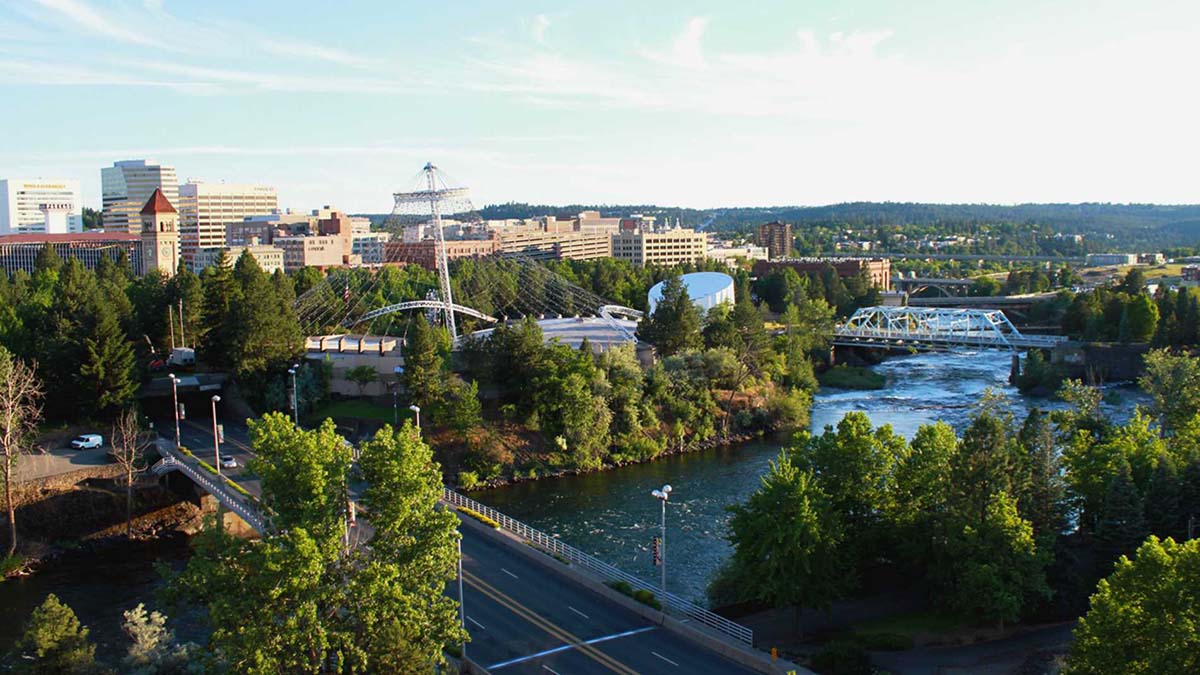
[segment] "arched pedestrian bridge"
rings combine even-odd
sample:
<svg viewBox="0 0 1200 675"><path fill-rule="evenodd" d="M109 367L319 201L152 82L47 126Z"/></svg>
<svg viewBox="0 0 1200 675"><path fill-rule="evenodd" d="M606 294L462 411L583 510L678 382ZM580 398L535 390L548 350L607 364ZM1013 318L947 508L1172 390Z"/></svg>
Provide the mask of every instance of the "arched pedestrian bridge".
<svg viewBox="0 0 1200 675"><path fill-rule="evenodd" d="M1000 310L876 306L859 309L843 324L835 330L831 342L836 345L897 348L912 348L925 350L963 348L1003 349L1013 351L1036 348L1050 348L1067 340L1064 336L1022 334Z"/></svg>

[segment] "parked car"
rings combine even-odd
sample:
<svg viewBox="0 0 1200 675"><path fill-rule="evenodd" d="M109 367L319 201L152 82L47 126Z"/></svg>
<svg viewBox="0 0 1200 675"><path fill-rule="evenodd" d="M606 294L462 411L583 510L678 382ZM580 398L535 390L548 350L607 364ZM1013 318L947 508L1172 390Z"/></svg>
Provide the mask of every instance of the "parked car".
<svg viewBox="0 0 1200 675"><path fill-rule="evenodd" d="M230 469L235 468L239 466L235 457L230 456L226 456L221 459L221 464L222 468Z"/></svg>
<svg viewBox="0 0 1200 675"><path fill-rule="evenodd" d="M77 437L70 442L70 447L76 450L102 448L103 442L102 436L98 434L85 434Z"/></svg>

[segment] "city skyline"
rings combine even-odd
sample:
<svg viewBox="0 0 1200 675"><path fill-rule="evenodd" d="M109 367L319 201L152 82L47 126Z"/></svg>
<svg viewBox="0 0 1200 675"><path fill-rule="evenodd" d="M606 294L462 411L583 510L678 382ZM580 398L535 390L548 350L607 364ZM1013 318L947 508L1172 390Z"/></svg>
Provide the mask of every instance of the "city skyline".
<svg viewBox="0 0 1200 675"><path fill-rule="evenodd" d="M832 203L853 200L1008 203L1089 201L1191 203L1198 201L1184 159L1200 150L1188 116L1199 96L1186 86L1188 64L1200 61L1200 7L1170 0L1149 3L1010 3L990 8L939 2L904 8L881 3L772 3L730 10L716 3L588 4L510 9L476 2L434 12L422 6L294 7L281 3L187 5L159 2L104 4L73 0L0 4L0 31L11 38L0 51L0 81L11 94L0 121L12 133L0 153L0 176L79 179L85 206L100 206L100 169L119 160L149 158L178 168L178 179L277 185L280 205L303 211L328 202L350 212L389 212L391 192L405 188L427 160L474 190L477 204L500 202L665 204L697 207Z"/></svg>

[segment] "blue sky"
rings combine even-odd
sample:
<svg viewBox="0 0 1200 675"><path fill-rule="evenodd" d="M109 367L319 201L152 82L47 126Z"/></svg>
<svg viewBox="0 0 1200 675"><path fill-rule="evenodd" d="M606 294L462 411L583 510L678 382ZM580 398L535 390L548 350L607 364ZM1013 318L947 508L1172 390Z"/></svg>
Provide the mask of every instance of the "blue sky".
<svg viewBox="0 0 1200 675"><path fill-rule="evenodd" d="M80 178L87 204L99 204L99 169L117 159L150 157L175 166L181 178L276 184L283 205L305 210L328 202L354 212L390 210L390 192L406 186L427 160L473 190L477 204L501 201L679 204L687 206L821 204L851 200L1010 202L1037 201L1198 202L1200 3L1168 0L835 2L800 0L740 2L356 2L27 0L0 4L0 176Z"/></svg>

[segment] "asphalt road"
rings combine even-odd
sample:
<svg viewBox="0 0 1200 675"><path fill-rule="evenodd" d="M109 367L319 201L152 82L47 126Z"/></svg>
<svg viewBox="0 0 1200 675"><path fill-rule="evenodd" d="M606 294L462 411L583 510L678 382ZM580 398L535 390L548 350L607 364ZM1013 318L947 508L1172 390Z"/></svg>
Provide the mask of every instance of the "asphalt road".
<svg viewBox="0 0 1200 675"><path fill-rule="evenodd" d="M748 674L756 672L660 628L635 613L553 572L548 568L493 541L470 527L462 527L463 537L465 610L471 639L466 648L469 657L496 675L656 674L679 675L708 674Z"/></svg>
<svg viewBox="0 0 1200 675"><path fill-rule="evenodd" d="M233 469L221 468L222 474L234 479L252 492L257 493L257 478L247 477L246 464L254 455L250 445L248 430L244 423L218 419L218 423L223 426L224 442L220 444L221 458L232 457L236 459L239 467ZM180 434L182 442L195 456L215 466L215 458L211 417L201 421L188 419L180 421ZM155 420L155 426L163 438L174 439L174 419Z"/></svg>

